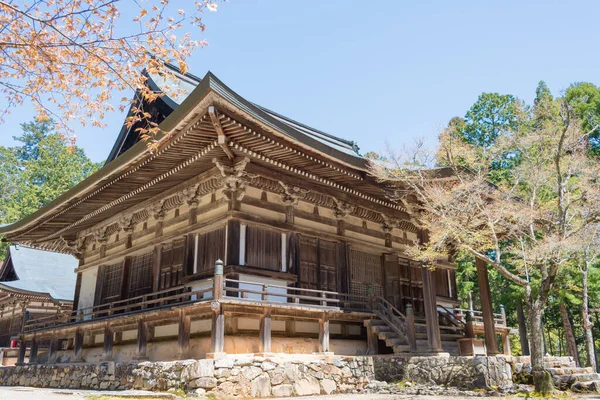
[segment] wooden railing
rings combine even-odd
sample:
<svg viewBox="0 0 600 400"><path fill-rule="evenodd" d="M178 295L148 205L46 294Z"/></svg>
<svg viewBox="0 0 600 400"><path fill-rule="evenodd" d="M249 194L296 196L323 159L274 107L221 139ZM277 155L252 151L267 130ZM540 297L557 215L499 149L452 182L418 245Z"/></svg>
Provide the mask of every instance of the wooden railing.
<svg viewBox="0 0 600 400"><path fill-rule="evenodd" d="M228 278L224 278L223 297L229 299L233 299L250 302L259 300L263 303L300 305L315 308L336 308L348 310L370 310L369 297L336 292L301 288L272 284L266 284L255 282ZM259 298L252 299L252 294Z"/></svg>
<svg viewBox="0 0 600 400"><path fill-rule="evenodd" d="M54 326L71 324L86 320L96 320L111 317L117 315L127 315L135 313L175 306L183 304L212 300L212 296L204 297L205 293L210 293L214 290L212 286L201 290L192 290L190 286L186 285L182 285L161 291L113 302L80 309L68 314L62 314L39 318L33 320L27 321L24 327L24 332L29 332Z"/></svg>
<svg viewBox="0 0 600 400"><path fill-rule="evenodd" d="M466 314L471 312L472 320L474 325L483 325L484 321L482 311L475 310L461 309L454 309L454 315L459 319L466 322ZM496 327L507 327L506 317L505 313L494 313L494 323Z"/></svg>

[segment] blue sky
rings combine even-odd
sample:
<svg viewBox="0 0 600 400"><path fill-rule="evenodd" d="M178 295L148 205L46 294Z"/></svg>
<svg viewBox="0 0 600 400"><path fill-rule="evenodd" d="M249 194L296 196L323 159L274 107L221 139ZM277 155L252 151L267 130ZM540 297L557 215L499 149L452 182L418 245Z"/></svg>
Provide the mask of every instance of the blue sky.
<svg viewBox="0 0 600 400"><path fill-rule="evenodd" d="M311 1L289 0L231 0L220 5L217 13L207 13L205 37L211 45L195 53L190 63L190 71L200 77L210 70L235 91L250 100L326 132L358 142L362 152L382 150L387 142L396 148L423 136L432 147L441 128L455 115L463 116L482 91L509 93L531 102L538 80L545 80L556 95L572 82L587 81L600 85L598 44L600 1L369 1L331 0ZM106 158L123 121L123 116L115 112L104 121L109 125L102 129L76 127L78 143L94 161ZM19 123L31 120L33 116L30 106L14 110L0 130L0 145L12 144L11 136L19 133Z"/></svg>

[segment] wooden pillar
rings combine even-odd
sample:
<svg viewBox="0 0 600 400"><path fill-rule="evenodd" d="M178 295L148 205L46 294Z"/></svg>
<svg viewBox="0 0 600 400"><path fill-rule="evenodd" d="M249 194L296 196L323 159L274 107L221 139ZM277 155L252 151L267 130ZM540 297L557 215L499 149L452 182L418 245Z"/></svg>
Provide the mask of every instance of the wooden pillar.
<svg viewBox="0 0 600 400"><path fill-rule="evenodd" d="M330 334L329 317L328 313L324 313L323 318L319 320L319 351L323 353L329 352L329 338Z"/></svg>
<svg viewBox="0 0 600 400"><path fill-rule="evenodd" d="M485 341L488 355L495 355L499 353L496 337L494 318L488 277L487 264L484 260L477 258L476 261L476 265L478 280L480 291L480 295L484 326Z"/></svg>
<svg viewBox="0 0 600 400"><path fill-rule="evenodd" d="M55 335L50 338L50 342L48 352L48 364L55 364L57 361L58 340L58 339Z"/></svg>
<svg viewBox="0 0 600 400"><path fill-rule="evenodd" d="M104 332L104 349L103 357L105 361L109 361L112 360L113 352L113 331L108 322L105 323Z"/></svg>
<svg viewBox="0 0 600 400"><path fill-rule="evenodd" d="M178 345L179 351L179 358L183 359L189 356L190 327L191 323L190 315L186 315L185 310L180 310L179 315Z"/></svg>
<svg viewBox="0 0 600 400"><path fill-rule="evenodd" d="M376 333L374 332L373 327L369 325L369 326L366 327L367 333L367 354L370 355L378 354L378 337Z"/></svg>
<svg viewBox="0 0 600 400"><path fill-rule="evenodd" d="M511 350L509 334L508 330L502 331L503 354L509 356L511 355Z"/></svg>
<svg viewBox="0 0 600 400"><path fill-rule="evenodd" d="M148 333L148 329L147 325L143 319L138 320L137 339L137 355L136 360L147 360L147 349Z"/></svg>
<svg viewBox="0 0 600 400"><path fill-rule="evenodd" d="M160 276L161 255L162 253L162 246L159 244L154 247L153 277L153 292L159 292Z"/></svg>
<svg viewBox="0 0 600 400"><path fill-rule="evenodd" d="M35 364L37 363L38 345L38 340L35 336L32 338L32 342L31 344L29 360L28 364Z"/></svg>
<svg viewBox="0 0 600 400"><path fill-rule="evenodd" d="M25 340L22 336L20 339L20 343L18 355L16 365L24 365L25 358L26 354L26 342Z"/></svg>
<svg viewBox="0 0 600 400"><path fill-rule="evenodd" d="M406 321L407 329L408 343L410 352L416 352L417 350L416 334L415 330L414 311L411 303L406 304Z"/></svg>
<svg viewBox="0 0 600 400"><path fill-rule="evenodd" d="M263 314L260 319L260 331L259 336L260 342L259 349L260 353L271 353L271 311L267 309Z"/></svg>
<svg viewBox="0 0 600 400"><path fill-rule="evenodd" d="M188 224L191 225L195 225L197 222L197 203L198 205L197 201L195 204L192 204L189 210L188 215Z"/></svg>
<svg viewBox="0 0 600 400"><path fill-rule="evenodd" d="M223 296L223 263L220 259L216 261L213 283L213 293L215 301L211 304L212 314L211 345L211 352L213 353L213 357L224 352L225 319L222 305L220 301Z"/></svg>
<svg viewBox="0 0 600 400"><path fill-rule="evenodd" d="M430 269L425 266L421 267L423 289L424 309L425 309L426 325L429 351L434 352L443 352L442 348L438 317L436 296L435 291L435 283Z"/></svg>
<svg viewBox="0 0 600 400"><path fill-rule="evenodd" d="M74 344L74 361L77 362L82 362L83 360L83 351L84 333L82 329L77 329L75 333Z"/></svg>
<svg viewBox="0 0 600 400"><path fill-rule="evenodd" d="M211 351L213 354L224 353L224 315L223 310L221 304L217 302L213 302L211 305L212 311L212 319L211 342Z"/></svg>
<svg viewBox="0 0 600 400"><path fill-rule="evenodd" d="M215 265L215 269L213 283L213 296L215 301L220 301L223 296L224 281L223 272L223 261L217 260Z"/></svg>

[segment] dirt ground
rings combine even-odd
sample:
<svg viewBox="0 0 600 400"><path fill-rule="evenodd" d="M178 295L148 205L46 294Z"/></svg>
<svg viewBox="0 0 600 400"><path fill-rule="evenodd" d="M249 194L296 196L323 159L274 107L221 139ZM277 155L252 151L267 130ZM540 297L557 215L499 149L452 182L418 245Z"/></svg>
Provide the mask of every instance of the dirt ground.
<svg viewBox="0 0 600 400"><path fill-rule="evenodd" d="M103 392L80 390L82 391L51 389L43 389L19 387L0 387L0 400L114 400L133 399L144 400L177 399L169 395L149 392L137 391ZM383 395L365 394L361 395L349 394L343 394L341 395L298 397L292 399L321 400L434 400L469 400L478 399L481 397L465 397L421 396L399 395ZM586 395L573 397L575 399L596 399L600 400L600 395ZM509 400L523 400L523 397L493 397L495 398ZM275 399L271 398L271 400L284 400L284 398ZM285 398L287 400L291 398Z"/></svg>

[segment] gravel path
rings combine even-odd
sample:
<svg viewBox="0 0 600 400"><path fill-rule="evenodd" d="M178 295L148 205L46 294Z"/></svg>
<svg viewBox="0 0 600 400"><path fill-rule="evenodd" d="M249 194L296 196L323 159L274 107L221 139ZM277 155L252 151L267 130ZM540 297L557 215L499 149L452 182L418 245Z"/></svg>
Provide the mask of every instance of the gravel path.
<svg viewBox="0 0 600 400"><path fill-rule="evenodd" d="M24 387L0 387L0 400L90 400L90 396L103 396L103 400L111 399L111 395L116 395L115 399L120 399L127 398L144 400L153 399L174 399L171 396L157 393L137 391L101 392L97 391L49 389L43 389ZM469 400L480 399L476 397L456 397L432 396L373 394L343 394L339 395L319 396L271 399L269 400L289 400L294 399L317 400L451 400ZM574 397L576 399L593 399L600 400L600 395L587 395ZM495 398L509 400L523 400L523 397L492 397Z"/></svg>

